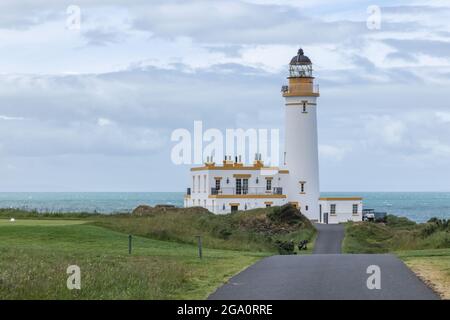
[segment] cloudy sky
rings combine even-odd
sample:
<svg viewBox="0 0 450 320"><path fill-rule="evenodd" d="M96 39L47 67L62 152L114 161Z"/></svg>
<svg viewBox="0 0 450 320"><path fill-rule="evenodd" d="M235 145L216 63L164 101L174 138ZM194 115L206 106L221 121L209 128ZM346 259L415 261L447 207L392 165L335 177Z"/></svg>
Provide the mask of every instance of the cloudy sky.
<svg viewBox="0 0 450 320"><path fill-rule="evenodd" d="M173 165L169 156L174 143L170 141L172 130L179 128L193 129L194 120L202 120L205 128L283 128L283 104L279 87L286 82L287 64L300 46L313 61L316 79L322 89L318 110L321 187L322 191L450 191L450 1L379 1L283 0L150 0L86 0L72 1L50 0L1 0L0 6L0 191L183 191L188 184L188 165ZM81 9L80 29L76 28L76 10L69 5L76 5ZM379 5L381 22L377 24L377 12L367 8L371 5Z"/></svg>

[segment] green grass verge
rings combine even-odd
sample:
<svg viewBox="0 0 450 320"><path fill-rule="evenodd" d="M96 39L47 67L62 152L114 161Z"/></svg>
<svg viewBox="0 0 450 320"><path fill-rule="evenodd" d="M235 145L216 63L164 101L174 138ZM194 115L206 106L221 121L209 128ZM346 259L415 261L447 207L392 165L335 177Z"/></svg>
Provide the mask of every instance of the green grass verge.
<svg viewBox="0 0 450 320"><path fill-rule="evenodd" d="M430 249L441 249L450 248L450 227L433 222L418 224L405 218L401 218L389 215L386 223L374 223L370 222L356 223L347 223L346 228L345 237L343 243L343 252L350 253L384 253L397 251Z"/></svg>
<svg viewBox="0 0 450 320"><path fill-rule="evenodd" d="M204 249L204 259L198 259L197 248L192 245L134 237L132 254L128 256L128 235L78 221L49 221L35 220L10 222L3 220L0 225L0 299L203 299L218 286L231 276L269 253L240 252L228 250ZM66 268L73 263L81 268L82 278L82 289L69 291L66 286L67 275Z"/></svg>

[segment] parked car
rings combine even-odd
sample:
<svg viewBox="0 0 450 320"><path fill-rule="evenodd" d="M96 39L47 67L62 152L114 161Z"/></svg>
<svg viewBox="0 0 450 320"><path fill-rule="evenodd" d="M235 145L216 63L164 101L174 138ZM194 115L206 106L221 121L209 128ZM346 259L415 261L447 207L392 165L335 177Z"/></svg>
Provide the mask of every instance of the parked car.
<svg viewBox="0 0 450 320"><path fill-rule="evenodd" d="M386 212L376 212L375 209L363 209L363 221L383 222L386 222L387 214Z"/></svg>
<svg viewBox="0 0 450 320"><path fill-rule="evenodd" d="M363 209L363 221L375 221L375 210L373 209Z"/></svg>

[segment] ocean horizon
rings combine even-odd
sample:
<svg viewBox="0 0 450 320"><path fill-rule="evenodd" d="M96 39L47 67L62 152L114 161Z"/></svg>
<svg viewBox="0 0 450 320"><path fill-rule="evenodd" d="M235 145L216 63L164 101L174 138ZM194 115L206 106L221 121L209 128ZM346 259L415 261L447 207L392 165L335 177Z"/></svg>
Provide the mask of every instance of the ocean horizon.
<svg viewBox="0 0 450 320"><path fill-rule="evenodd" d="M148 205L153 206L159 204L173 205L179 207L183 207L183 192L0 192L0 208L13 208L27 210L35 210L41 212L52 212L57 213L78 212L101 213L105 214L130 212L139 205ZM321 196L344 196L357 195L363 197L364 208L370 208L378 211L405 217L417 222L424 222L433 217L450 219L450 192L322 192Z"/></svg>

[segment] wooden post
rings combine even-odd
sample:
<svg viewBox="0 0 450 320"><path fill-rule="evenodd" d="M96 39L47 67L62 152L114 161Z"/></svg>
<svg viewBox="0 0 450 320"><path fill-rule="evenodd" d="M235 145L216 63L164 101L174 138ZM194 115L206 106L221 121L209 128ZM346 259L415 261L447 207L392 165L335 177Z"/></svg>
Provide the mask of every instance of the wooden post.
<svg viewBox="0 0 450 320"><path fill-rule="evenodd" d="M199 258L202 259L202 243L201 236L197 236L198 242L198 248Z"/></svg>
<svg viewBox="0 0 450 320"><path fill-rule="evenodd" d="M129 235L128 238L128 253L131 254L132 252L132 235Z"/></svg>

